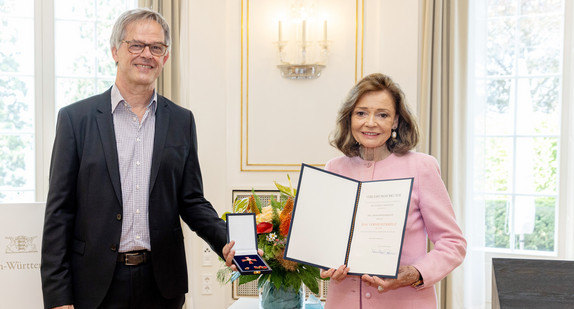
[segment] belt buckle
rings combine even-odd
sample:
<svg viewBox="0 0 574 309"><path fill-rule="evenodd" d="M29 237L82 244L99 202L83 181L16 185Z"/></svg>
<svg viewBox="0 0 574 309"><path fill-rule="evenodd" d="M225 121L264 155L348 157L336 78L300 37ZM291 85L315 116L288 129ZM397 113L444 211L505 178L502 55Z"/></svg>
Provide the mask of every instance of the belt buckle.
<svg viewBox="0 0 574 309"><path fill-rule="evenodd" d="M125 256L124 265L129 266L136 266L140 264L138 263L132 263L129 261L129 257L135 257L141 254L142 253L125 253Z"/></svg>

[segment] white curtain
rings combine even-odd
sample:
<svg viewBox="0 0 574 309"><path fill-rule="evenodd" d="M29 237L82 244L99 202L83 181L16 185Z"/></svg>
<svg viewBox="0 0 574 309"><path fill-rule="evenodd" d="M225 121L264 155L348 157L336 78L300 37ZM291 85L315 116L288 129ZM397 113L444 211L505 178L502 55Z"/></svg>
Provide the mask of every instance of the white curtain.
<svg viewBox="0 0 574 309"><path fill-rule="evenodd" d="M419 105L421 140L419 151L433 155L440 163L443 179L451 196L458 223L465 232L465 210L465 145L466 89L466 66L468 1L464 0L423 0L423 26L421 38L421 75L420 86L421 93ZM459 267L438 285L439 308L463 308L464 299L463 282L463 267Z"/></svg>

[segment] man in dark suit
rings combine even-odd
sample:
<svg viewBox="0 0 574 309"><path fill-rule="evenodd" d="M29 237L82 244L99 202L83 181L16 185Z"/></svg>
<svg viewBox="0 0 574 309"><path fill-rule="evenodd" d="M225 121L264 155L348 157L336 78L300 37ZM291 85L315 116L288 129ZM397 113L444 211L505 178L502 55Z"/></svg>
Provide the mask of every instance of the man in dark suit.
<svg viewBox="0 0 574 309"><path fill-rule="evenodd" d="M169 27L161 15L148 9L136 9L122 14L117 20L110 40L112 54L117 66L116 82L108 91L60 109L51 163L49 192L47 200L42 248L41 271L45 308L182 308L188 285L183 236L180 218L221 256L232 269L233 243L226 245L226 227L212 206L203 196L202 180L198 160L195 122L192 113L154 92L156 80L169 56L170 35Z"/></svg>

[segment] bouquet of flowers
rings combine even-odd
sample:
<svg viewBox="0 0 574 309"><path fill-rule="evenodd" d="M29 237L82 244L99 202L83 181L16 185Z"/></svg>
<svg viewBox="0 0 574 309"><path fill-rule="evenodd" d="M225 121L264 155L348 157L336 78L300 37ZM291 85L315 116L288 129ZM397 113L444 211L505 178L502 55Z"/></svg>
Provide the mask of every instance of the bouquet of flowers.
<svg viewBox="0 0 574 309"><path fill-rule="evenodd" d="M258 248L264 251L263 257L271 268L273 272L265 274L240 276L238 272L232 273L229 268L224 268L218 271L217 277L220 283L225 283L238 279L241 285L258 279L258 287L262 288L266 282L270 282L278 289L287 289L291 288L296 291L300 289L302 284L308 287L313 293L318 294L318 279L322 279L318 268L283 259L283 257L288 233L291 221L291 217L296 190L292 186L288 176L290 186L287 187L274 182L280 193L280 199L276 200L272 195L270 205L263 205L259 197L252 190L252 195L247 198L235 200L233 208L233 213L256 213ZM224 213L224 220L227 213Z"/></svg>

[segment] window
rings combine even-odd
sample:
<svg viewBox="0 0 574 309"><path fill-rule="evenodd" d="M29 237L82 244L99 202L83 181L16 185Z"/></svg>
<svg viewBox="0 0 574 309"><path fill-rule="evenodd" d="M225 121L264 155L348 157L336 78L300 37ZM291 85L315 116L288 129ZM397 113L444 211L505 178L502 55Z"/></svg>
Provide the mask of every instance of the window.
<svg viewBox="0 0 574 309"><path fill-rule="evenodd" d="M33 0L6 0L0 2L0 21L2 25L2 31L0 31L0 201L33 201L35 188L34 177L35 172L34 143L35 84L34 77L34 17Z"/></svg>
<svg viewBox="0 0 574 309"><path fill-rule="evenodd" d="M137 0L57 0L45 1L23 0L0 0L0 21L3 27L0 36L0 202L24 202L41 201L45 199L47 184L47 173L57 110L65 105L101 92L111 86L115 78L115 65L110 53L109 40L112 25L121 12L137 6Z"/></svg>
<svg viewBox="0 0 574 309"><path fill-rule="evenodd" d="M562 135L565 122L563 92L568 86L564 84L565 62L564 46L570 30L565 27L567 7L564 0L473 0L470 6L468 133L467 151L469 162L468 185L469 199L467 205L471 220L466 223L469 239L469 269L476 266L476 270L465 273L465 277L473 278L473 288L465 289L465 298L474 299L465 301L465 307L474 308L491 307L484 302L485 295L490 301L491 283L491 258L500 256L557 258L560 254L559 239L559 217L565 214L565 202L561 201L560 186L561 173L566 172L560 154L565 141Z"/></svg>
<svg viewBox="0 0 574 309"><path fill-rule="evenodd" d="M117 1L113 0L86 1L66 0L55 0L55 54L57 55L55 65L56 87L56 105L58 109L68 104L104 91L112 85L115 79L115 64L111 56L109 39L111 34L111 30L116 19L124 10L134 6L134 0Z"/></svg>
<svg viewBox="0 0 574 309"><path fill-rule="evenodd" d="M485 222L485 247L503 249L510 252L528 250L554 252L556 235L555 219L558 208L558 184L560 129L562 70L564 10L562 0L536 1L491 1L487 7L484 28L478 30L484 38L485 47L478 47L474 84L477 91L473 105L474 155L474 183L473 192L477 199L483 203Z"/></svg>

